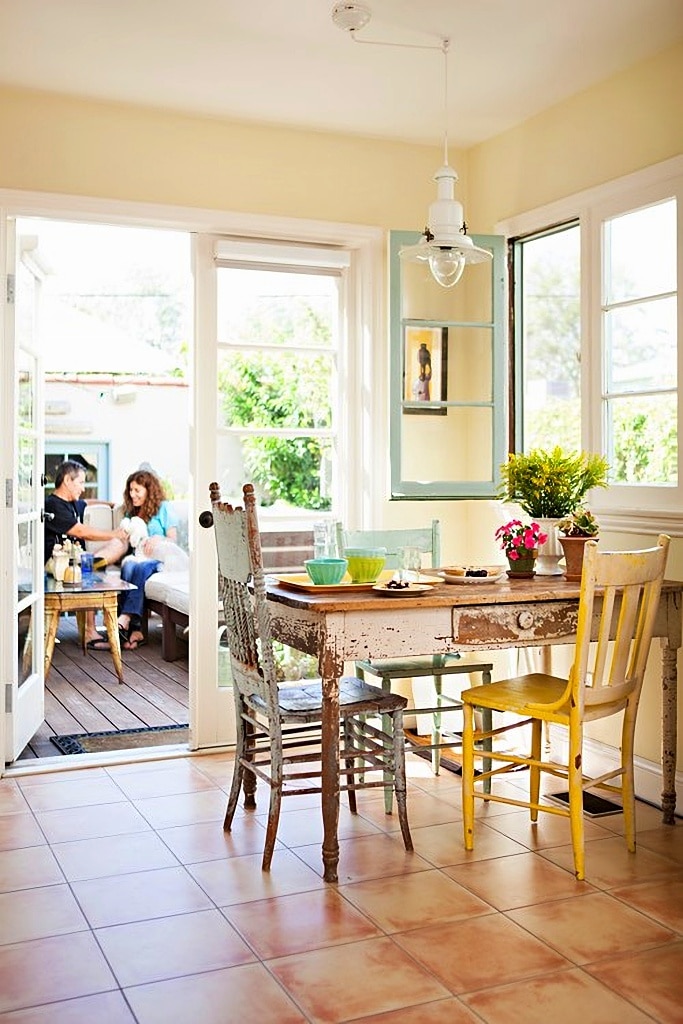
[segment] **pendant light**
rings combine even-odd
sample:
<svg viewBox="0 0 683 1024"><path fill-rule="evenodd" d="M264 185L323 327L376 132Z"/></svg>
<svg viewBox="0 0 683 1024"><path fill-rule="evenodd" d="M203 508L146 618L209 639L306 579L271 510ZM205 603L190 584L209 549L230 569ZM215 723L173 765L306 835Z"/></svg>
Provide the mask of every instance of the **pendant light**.
<svg viewBox="0 0 683 1024"><path fill-rule="evenodd" d="M452 287L459 281L466 265L492 260L492 252L476 246L467 234L462 205L453 195L458 176L449 163L447 126L448 120L448 53L451 40L443 38L440 46L392 42L361 38L356 34L370 22L371 14L369 6L362 2L341 2L335 4L332 11L332 20L337 27L349 34L354 42L417 49L441 49L444 60L444 123L443 164L433 177L437 184L437 199L429 206L428 223L418 244L401 248L398 255L403 261L427 262L436 282L444 288Z"/></svg>
<svg viewBox="0 0 683 1024"><path fill-rule="evenodd" d="M442 50L444 58L444 139L443 148L444 162L434 176L437 186L437 199L430 204L427 225L419 242L415 245L404 247L399 252L399 258L411 262L428 262L434 280L444 288L452 287L459 281L466 265L492 260L492 254L487 250L476 246L467 234L462 205L454 196L454 188L459 176L449 164L447 126L448 104L448 53L450 42L447 38L442 40Z"/></svg>

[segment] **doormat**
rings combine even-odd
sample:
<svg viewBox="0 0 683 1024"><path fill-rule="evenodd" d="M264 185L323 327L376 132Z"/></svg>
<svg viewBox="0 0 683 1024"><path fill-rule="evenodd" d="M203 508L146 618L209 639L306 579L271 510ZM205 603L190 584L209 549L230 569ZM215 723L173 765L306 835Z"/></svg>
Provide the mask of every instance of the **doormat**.
<svg viewBox="0 0 683 1024"><path fill-rule="evenodd" d="M50 737L52 743L64 754L77 754L89 752L102 752L134 748L187 743L189 738L189 725L179 725L135 728L124 730L55 736Z"/></svg>
<svg viewBox="0 0 683 1024"><path fill-rule="evenodd" d="M611 801L591 793L583 791L583 810L586 815L590 817L600 817L620 813L622 812L622 807ZM551 801L567 806L569 802L569 795L567 791L558 793L547 794L547 798Z"/></svg>
<svg viewBox="0 0 683 1024"><path fill-rule="evenodd" d="M431 736L419 734L410 730L405 730L405 735L408 742L410 752L422 758L431 762L433 753L431 749L424 749L422 745L431 743ZM462 773L461 752L451 748L443 748L440 752L441 756L440 761L440 766L458 775ZM455 744L460 743L460 737L455 734L452 739Z"/></svg>

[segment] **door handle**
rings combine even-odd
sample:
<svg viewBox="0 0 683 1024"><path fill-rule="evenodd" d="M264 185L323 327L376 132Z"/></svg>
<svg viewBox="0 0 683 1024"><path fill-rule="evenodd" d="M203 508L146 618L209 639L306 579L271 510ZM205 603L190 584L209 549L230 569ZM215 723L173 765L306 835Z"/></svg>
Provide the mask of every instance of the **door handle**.
<svg viewBox="0 0 683 1024"><path fill-rule="evenodd" d="M211 511L204 511L198 516L199 525L207 529L213 527L213 515Z"/></svg>

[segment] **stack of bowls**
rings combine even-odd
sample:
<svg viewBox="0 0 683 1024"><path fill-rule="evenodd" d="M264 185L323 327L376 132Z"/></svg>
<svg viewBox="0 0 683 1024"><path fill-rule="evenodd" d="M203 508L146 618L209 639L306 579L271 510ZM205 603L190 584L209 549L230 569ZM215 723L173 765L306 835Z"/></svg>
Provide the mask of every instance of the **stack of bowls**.
<svg viewBox="0 0 683 1024"><path fill-rule="evenodd" d="M384 567L387 553L385 547L369 547L365 548L344 548L344 555L348 562L348 569L352 583L374 583Z"/></svg>

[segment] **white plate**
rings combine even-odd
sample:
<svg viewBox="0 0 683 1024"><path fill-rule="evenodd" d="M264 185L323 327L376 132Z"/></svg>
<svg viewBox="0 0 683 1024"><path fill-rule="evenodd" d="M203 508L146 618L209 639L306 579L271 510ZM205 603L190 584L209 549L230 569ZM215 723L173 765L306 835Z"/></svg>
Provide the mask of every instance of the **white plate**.
<svg viewBox="0 0 683 1024"><path fill-rule="evenodd" d="M381 583L373 586L373 590L384 595L395 597L409 597L423 594L432 590L434 586L420 583L409 583L408 587L399 588L391 587L386 583Z"/></svg>
<svg viewBox="0 0 683 1024"><path fill-rule="evenodd" d="M446 583L460 585L465 585L494 583L499 581L505 576L505 568L502 566L470 566L468 567L462 567L463 572L457 575L453 572L449 572L448 568L444 569L441 574ZM464 568L478 569L486 569L487 573L486 577L480 576L468 576L464 575ZM457 567L448 567L454 569Z"/></svg>

